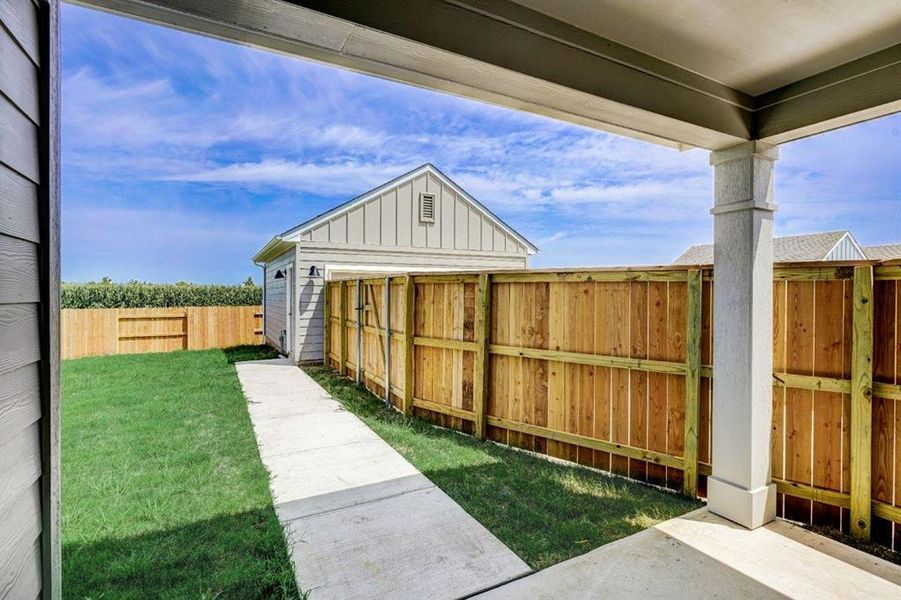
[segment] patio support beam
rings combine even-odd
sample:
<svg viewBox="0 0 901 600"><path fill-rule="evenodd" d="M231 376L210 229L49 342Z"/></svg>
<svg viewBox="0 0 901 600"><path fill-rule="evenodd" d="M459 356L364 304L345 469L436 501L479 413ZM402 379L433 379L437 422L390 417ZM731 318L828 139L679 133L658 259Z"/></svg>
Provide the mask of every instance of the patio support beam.
<svg viewBox="0 0 901 600"><path fill-rule="evenodd" d="M889 48L777 89L755 98L753 135L770 143L782 143L897 112L901 109L901 43Z"/></svg>
<svg viewBox="0 0 901 600"><path fill-rule="evenodd" d="M715 202L711 212L714 216L714 288L713 467L713 472L708 482L708 507L710 511L752 529L775 519L776 486L771 482L772 362L772 229L775 206L772 202L774 161L779 157L777 147L752 140L725 150L712 152L710 161L714 169Z"/></svg>

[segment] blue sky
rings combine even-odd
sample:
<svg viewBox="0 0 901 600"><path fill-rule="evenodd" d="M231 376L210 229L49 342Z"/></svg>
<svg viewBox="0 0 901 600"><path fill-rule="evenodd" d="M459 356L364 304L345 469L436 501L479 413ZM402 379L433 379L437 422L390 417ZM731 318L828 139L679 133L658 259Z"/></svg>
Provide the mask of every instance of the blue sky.
<svg viewBox="0 0 901 600"><path fill-rule="evenodd" d="M64 4L62 14L63 279L84 282L107 275L116 280L236 282L259 274L249 257L273 235L427 161L433 163L542 249L533 266L667 264L687 246L712 239L712 175L706 151L678 152L637 141L296 59L196 36ZM782 146L776 170L777 234L850 229L864 245L901 240L901 114Z"/></svg>

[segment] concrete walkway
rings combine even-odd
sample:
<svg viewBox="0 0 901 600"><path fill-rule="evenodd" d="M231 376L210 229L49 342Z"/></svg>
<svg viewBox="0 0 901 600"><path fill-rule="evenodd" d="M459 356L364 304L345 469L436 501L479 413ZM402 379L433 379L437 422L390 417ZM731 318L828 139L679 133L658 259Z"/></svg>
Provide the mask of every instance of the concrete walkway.
<svg viewBox="0 0 901 600"><path fill-rule="evenodd" d="M780 520L752 532L701 509L630 536L478 596L478 600L494 600L517 598L565 600L598 598L643 599L753 598L758 599L793 598L817 600L859 598L868 600L901 597L901 567L882 560Z"/></svg>
<svg viewBox="0 0 901 600"><path fill-rule="evenodd" d="M312 600L368 598L461 598L507 582L530 572L526 564L356 417L345 410L300 369L284 359L240 363L236 364L263 461L271 476L270 486L277 514L284 527L299 586L312 592Z"/></svg>

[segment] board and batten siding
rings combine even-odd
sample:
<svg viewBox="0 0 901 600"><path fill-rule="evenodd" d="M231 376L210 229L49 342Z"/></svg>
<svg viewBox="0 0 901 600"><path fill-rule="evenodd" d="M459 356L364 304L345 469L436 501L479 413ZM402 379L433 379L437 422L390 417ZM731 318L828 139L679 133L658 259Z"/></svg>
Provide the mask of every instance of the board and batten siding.
<svg viewBox="0 0 901 600"><path fill-rule="evenodd" d="M328 221L303 234L300 241L316 244L346 244L364 246L415 248L485 252L504 254L527 254L525 246L433 174L426 172L412 180L385 191L377 197L336 215ZM419 222L419 197L422 192L435 194L435 223L424 223Z"/></svg>
<svg viewBox="0 0 901 600"><path fill-rule="evenodd" d="M291 249L266 264L265 270L264 327L264 334L267 342L274 347L281 349L282 345L281 335L286 329L286 296L285 292L286 278L276 279L275 275L280 270L284 271L286 267L294 265L296 250Z"/></svg>
<svg viewBox="0 0 901 600"><path fill-rule="evenodd" d="M56 1L0 0L0 598L59 598L59 592L58 345L58 150L57 140L58 90L58 6Z"/></svg>

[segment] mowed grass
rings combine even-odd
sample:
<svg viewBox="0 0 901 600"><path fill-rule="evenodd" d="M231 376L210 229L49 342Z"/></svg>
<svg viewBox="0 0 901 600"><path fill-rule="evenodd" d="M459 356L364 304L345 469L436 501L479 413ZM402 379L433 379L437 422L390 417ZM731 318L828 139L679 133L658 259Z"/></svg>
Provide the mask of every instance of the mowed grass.
<svg viewBox="0 0 901 600"><path fill-rule="evenodd" d="M233 361L273 357L274 353L265 348L245 347L227 350L102 357L65 361L62 366L62 484L63 594L69 598L298 598L283 535L271 504L267 475L261 462Z"/></svg>
<svg viewBox="0 0 901 600"><path fill-rule="evenodd" d="M418 418L408 419L383 404L377 397L330 369L312 367L305 370L348 409L360 418L534 569L542 569L699 507L700 503L676 494L576 466L569 466L451 431L437 428Z"/></svg>

